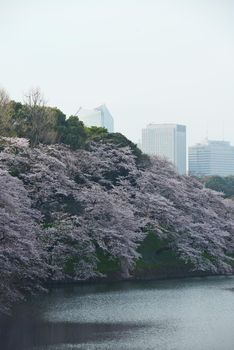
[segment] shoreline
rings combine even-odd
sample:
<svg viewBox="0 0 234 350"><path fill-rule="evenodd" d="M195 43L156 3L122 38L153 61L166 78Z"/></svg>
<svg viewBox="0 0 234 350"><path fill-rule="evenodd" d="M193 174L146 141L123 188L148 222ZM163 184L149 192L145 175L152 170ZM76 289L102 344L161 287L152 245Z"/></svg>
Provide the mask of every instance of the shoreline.
<svg viewBox="0 0 234 350"><path fill-rule="evenodd" d="M205 274L198 274L171 276L167 276L143 278L138 278L134 277L130 278L122 278L117 279L111 278L101 278L89 280L66 281L54 281L45 283L45 288L51 289L52 288L63 288L69 286L78 286L108 284L127 282L131 282L135 283L145 281L145 282L156 281L163 281L180 280L194 278L204 278L204 279L208 277L230 277L234 276L234 273L226 274L208 274L203 273Z"/></svg>

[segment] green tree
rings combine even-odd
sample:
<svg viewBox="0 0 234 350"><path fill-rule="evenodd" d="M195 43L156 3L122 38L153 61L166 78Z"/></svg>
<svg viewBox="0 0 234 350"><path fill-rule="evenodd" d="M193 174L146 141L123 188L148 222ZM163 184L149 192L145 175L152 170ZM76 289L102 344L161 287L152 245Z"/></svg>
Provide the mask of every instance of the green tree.
<svg viewBox="0 0 234 350"><path fill-rule="evenodd" d="M30 140L32 147L44 141L47 133L50 128L48 114L45 105L45 101L40 89L36 88L30 90L26 97L25 103L28 126L27 131L27 135Z"/></svg>
<svg viewBox="0 0 234 350"><path fill-rule="evenodd" d="M209 188L216 191L224 193L224 195L226 198L230 198L234 197L234 176L220 177L222 176L211 176L209 177L204 179L205 187Z"/></svg>
<svg viewBox="0 0 234 350"><path fill-rule="evenodd" d="M10 126L10 120L8 111L8 107L10 100L8 93L3 89L1 87L0 92L0 135L6 136L8 130L9 132Z"/></svg>
<svg viewBox="0 0 234 350"><path fill-rule="evenodd" d="M93 126L91 127L85 127L85 131L87 135L87 139L89 140L98 141L102 139L105 139L108 134L108 132L106 128L99 127Z"/></svg>
<svg viewBox="0 0 234 350"><path fill-rule="evenodd" d="M60 129L60 142L71 146L72 149L75 149L80 148L84 146L87 138L87 134L86 134L83 122L80 121L77 116L70 116L66 121L62 127Z"/></svg>

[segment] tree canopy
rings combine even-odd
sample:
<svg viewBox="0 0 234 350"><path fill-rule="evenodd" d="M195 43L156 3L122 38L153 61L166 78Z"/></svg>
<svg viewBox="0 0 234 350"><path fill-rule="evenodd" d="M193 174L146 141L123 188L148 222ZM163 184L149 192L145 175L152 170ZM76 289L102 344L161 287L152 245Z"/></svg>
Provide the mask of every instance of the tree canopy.
<svg viewBox="0 0 234 350"><path fill-rule="evenodd" d="M100 127L87 127L82 123L77 116L67 116L60 110L56 107L48 107L40 89L31 89L25 97L24 103L12 101L4 89L0 89L0 136L9 137L14 137L27 138L32 148L40 144L53 144L60 143L68 145L73 149L88 148L91 141L110 143L114 144L119 147L123 147L127 146L131 148L139 164L143 165L147 164L149 158L142 153L140 149L123 135L119 133L108 133L107 129Z"/></svg>
<svg viewBox="0 0 234 350"><path fill-rule="evenodd" d="M223 193L224 197L227 198L234 198L234 176L221 177L219 176L211 176L202 180L207 188L213 189L214 190Z"/></svg>
<svg viewBox="0 0 234 350"><path fill-rule="evenodd" d="M169 246L177 256L198 271L208 271L212 273L228 273L232 272L233 237L233 221L234 207L232 202L224 199L218 193L206 188L199 182L193 178L178 175L170 163L157 157L151 158L145 167L139 166L134 151L130 146L119 147L113 142L104 142L90 141L88 149L72 149L64 144L46 145L41 144L37 147L29 147L26 140L14 138L1 138L2 147L0 154L0 218L2 230L0 240L1 281L0 286L0 310L22 297L26 291L31 292L40 287L42 279L57 280L84 280L101 276L98 270L99 252L119 262L123 277L128 277L132 272L140 256L138 249L149 232L159 238L167 241Z"/></svg>
<svg viewBox="0 0 234 350"><path fill-rule="evenodd" d="M52 280L85 280L102 276L98 268L99 259L101 255L118 262L123 277L128 279L140 258L139 248L149 234L167 242L167 246L182 260L195 270L213 273L229 273L233 271L234 235L233 217L234 213L234 204L212 189L224 192L228 198L232 196L233 177L225 178L213 177L206 180L206 187L194 178L178 175L172 165L161 158L144 156L137 146L120 133L108 133L106 129L94 127L88 128L75 116L68 117L57 108L48 107L40 91L36 89L29 92L24 103L12 101L4 90L0 90L0 289L0 312L7 312L13 303L42 288L43 281Z"/></svg>

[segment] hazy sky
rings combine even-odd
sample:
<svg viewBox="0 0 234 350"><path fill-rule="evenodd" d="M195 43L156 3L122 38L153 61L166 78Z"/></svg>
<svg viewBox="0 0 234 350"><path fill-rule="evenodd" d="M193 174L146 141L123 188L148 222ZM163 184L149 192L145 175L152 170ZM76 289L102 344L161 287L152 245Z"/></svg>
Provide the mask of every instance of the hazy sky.
<svg viewBox="0 0 234 350"><path fill-rule="evenodd" d="M182 123L188 126L188 143L192 144L203 140L208 135L210 139L228 139L234 144L234 0L39 0L0 0L0 85L10 93L12 99L21 100L24 93L31 87L39 86L43 92L50 105L59 107L67 114L74 114L80 106L89 109L105 102L115 119L115 130L123 133L135 142L140 138L142 128L151 122L165 122Z"/></svg>

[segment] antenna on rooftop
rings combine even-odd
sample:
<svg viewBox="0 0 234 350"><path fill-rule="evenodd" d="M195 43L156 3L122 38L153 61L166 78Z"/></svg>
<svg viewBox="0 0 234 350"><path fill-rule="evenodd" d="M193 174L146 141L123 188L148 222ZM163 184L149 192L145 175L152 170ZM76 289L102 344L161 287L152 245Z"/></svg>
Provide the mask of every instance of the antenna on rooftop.
<svg viewBox="0 0 234 350"><path fill-rule="evenodd" d="M206 134L205 138L207 142L208 140L209 135L207 134L209 134L208 130L209 132L208 127L208 123L206 120Z"/></svg>
<svg viewBox="0 0 234 350"><path fill-rule="evenodd" d="M75 112L74 116L78 116L78 114L82 108L81 106L80 106L76 113Z"/></svg>
<svg viewBox="0 0 234 350"><path fill-rule="evenodd" d="M222 121L222 141L224 141L224 123Z"/></svg>

